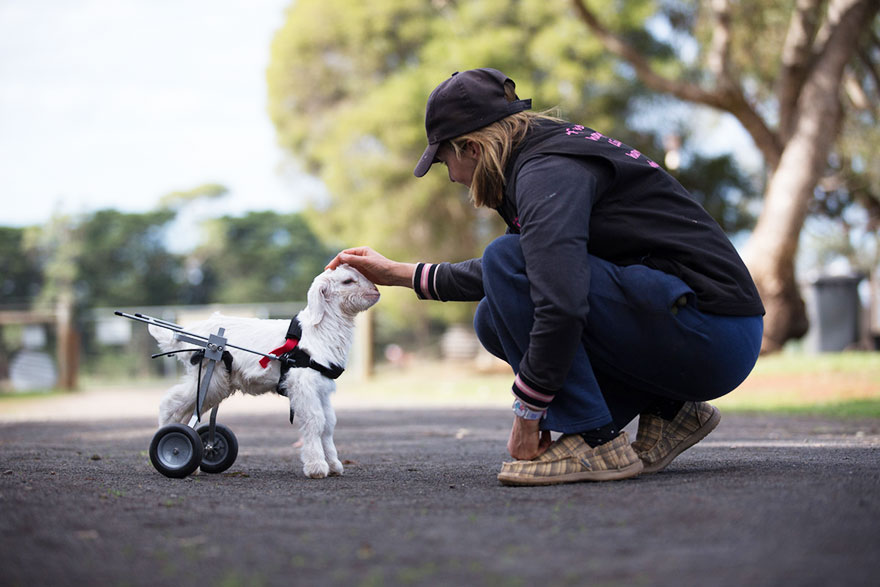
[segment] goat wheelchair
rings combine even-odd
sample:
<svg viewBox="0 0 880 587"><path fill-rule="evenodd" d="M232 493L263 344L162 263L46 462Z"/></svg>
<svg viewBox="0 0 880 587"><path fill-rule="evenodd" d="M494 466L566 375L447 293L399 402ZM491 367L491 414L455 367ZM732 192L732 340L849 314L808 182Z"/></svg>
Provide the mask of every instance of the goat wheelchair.
<svg viewBox="0 0 880 587"><path fill-rule="evenodd" d="M217 363L227 360L229 347L276 360L280 357L229 344L224 335L225 329L220 327L217 332L206 337L185 331L181 325L138 313L132 314L116 311L115 315L173 331L176 340L195 345L195 347L150 355L155 358L183 352L196 352L199 356L199 373L194 411L188 424L173 423L161 427L154 435L150 444L149 457L152 465L161 474L170 478L185 478L200 468L202 472L216 474L224 472L232 466L238 456L238 440L228 427L216 423L219 405L211 410L208 424L195 427L200 423L202 409ZM208 360L203 377L202 373L202 360Z"/></svg>

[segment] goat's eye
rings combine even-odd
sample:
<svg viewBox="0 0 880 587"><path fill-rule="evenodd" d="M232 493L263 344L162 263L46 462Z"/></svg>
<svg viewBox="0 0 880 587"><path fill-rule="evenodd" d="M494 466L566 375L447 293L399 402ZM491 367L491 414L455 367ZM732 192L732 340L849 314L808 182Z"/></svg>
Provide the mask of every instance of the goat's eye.
<svg viewBox="0 0 880 587"><path fill-rule="evenodd" d="M350 285L355 283L355 280L352 278L348 278L341 283L344 285Z"/></svg>

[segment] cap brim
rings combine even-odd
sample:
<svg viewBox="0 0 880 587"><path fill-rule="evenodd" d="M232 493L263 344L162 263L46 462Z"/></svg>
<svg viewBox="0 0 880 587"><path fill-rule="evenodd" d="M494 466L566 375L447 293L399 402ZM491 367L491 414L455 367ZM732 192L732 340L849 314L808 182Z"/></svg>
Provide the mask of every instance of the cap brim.
<svg viewBox="0 0 880 587"><path fill-rule="evenodd" d="M441 143L436 143L428 145L415 168L414 173L415 177L421 177L425 175L435 161L436 153Z"/></svg>

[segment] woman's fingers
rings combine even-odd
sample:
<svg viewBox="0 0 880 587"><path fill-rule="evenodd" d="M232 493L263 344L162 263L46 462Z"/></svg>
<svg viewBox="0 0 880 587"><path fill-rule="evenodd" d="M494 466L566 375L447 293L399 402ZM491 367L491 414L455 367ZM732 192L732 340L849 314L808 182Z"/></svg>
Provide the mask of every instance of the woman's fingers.
<svg viewBox="0 0 880 587"><path fill-rule="evenodd" d="M387 285L412 287L412 278L415 271L416 265L411 263L403 263L390 260L369 247L363 246L342 250L324 269L335 269L342 264L347 264L355 268L376 285Z"/></svg>
<svg viewBox="0 0 880 587"><path fill-rule="evenodd" d="M357 261L356 257L368 257L371 253L376 254L370 247L356 247L354 248L346 249L337 254L328 264L324 269L335 269L340 265L345 263L354 265Z"/></svg>

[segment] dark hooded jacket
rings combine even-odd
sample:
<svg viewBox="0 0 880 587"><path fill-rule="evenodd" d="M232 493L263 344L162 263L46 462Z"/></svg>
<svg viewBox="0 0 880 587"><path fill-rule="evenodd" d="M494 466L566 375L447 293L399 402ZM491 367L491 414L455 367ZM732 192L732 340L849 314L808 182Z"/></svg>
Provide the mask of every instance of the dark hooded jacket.
<svg viewBox="0 0 880 587"><path fill-rule="evenodd" d="M535 307L535 320L528 349L519 367L520 377L538 391L552 396L561 386L590 315L586 294L590 284L589 255L623 266L639 264L677 276L694 291L697 308L706 313L735 316L755 316L765 312L752 278L727 236L697 201L670 174L637 150L581 125L543 121L534 126L512 155L505 171L505 193L498 211L508 226L508 233L519 234ZM458 263L418 264L413 283L420 298L448 301L476 301L484 297L480 258Z"/></svg>

